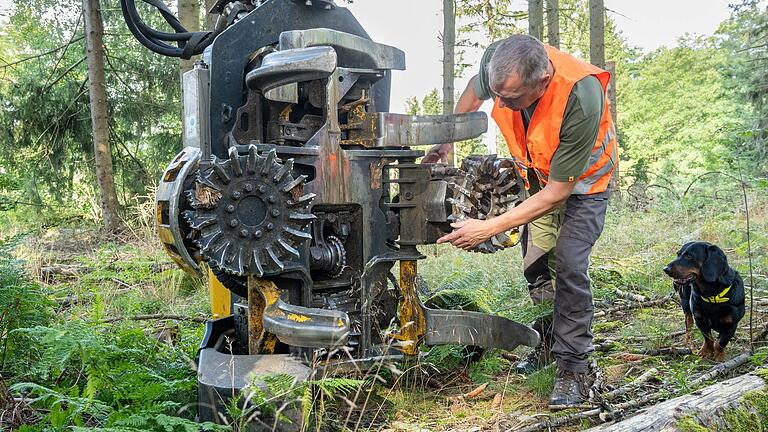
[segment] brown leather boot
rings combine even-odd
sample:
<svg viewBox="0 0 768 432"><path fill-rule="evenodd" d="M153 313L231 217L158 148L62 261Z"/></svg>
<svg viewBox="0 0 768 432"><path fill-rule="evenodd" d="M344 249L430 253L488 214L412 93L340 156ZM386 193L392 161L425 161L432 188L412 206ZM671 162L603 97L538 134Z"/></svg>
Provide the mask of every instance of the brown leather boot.
<svg viewBox="0 0 768 432"><path fill-rule="evenodd" d="M558 369L556 375L554 387L549 402L549 408L554 410L581 407L588 405L590 388L595 380L593 372L588 372L580 373L562 369Z"/></svg>

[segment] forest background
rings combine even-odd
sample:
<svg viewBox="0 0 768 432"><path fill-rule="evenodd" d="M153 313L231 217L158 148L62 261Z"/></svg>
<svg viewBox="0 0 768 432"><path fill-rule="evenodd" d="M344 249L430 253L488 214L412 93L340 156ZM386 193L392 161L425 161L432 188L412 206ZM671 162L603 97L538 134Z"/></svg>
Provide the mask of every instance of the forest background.
<svg viewBox="0 0 768 432"><path fill-rule="evenodd" d="M82 4L52 0L12 0L9 8L0 11L0 217L0 391L8 386L11 397L31 396L30 409L12 424L30 430L96 427L115 430L192 430L188 407L194 397L194 374L189 366L202 331L198 321L209 313L205 285L173 268L154 237L152 208L154 187L165 166L181 149L180 72L190 64L153 54L141 46L126 29L117 0L101 0L105 80L106 138L113 170L108 179L96 171ZM720 243L744 276L752 270L758 290L768 282L766 218L768 214L768 9L765 1L738 0L713 35L684 35L675 46L644 52L624 38L613 11L605 10L605 59L615 62L615 80L621 165L620 192L612 202L604 239L597 246L592 272L598 301L614 301L616 287L650 297L668 293L669 285L659 270L683 240L703 239ZM519 268L518 250L489 257L466 256L445 248L430 247L423 274L429 285L468 287L489 309L523 321L536 312L529 309L510 310L509 301L525 302L524 282L509 267ZM528 32L528 13L511 0L456 0L455 76L470 77L477 68L465 60L466 50L478 50L505 35ZM558 0L560 48L586 60L590 57L589 0ZM439 75L434 77L434 90L391 110L434 115L445 110ZM680 325L679 317L664 322L652 309L629 330L668 336ZM469 370L469 386L493 379L507 365L497 354ZM428 422L406 412L414 397L407 390L387 402L387 420ZM169 313L189 318L171 327L111 318ZM519 394L545 398L552 374L521 381ZM106 180L114 182L114 224L106 226L99 185ZM171 7L206 28L203 5L194 0L181 0ZM481 139L456 144L458 157L488 151ZM448 410L441 428L467 418ZM148 23L159 26L159 17L147 7L140 10ZM745 200L752 211L752 237L747 236ZM666 365L676 374L694 373L674 361ZM616 331L621 325L602 324L597 331ZM498 151L504 153L504 144L495 136Z"/></svg>

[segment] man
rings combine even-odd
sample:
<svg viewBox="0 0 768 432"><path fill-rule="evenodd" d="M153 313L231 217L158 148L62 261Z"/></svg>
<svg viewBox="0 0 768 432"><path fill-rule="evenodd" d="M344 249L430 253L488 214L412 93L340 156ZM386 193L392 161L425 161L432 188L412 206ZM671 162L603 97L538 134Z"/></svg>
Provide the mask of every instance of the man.
<svg viewBox="0 0 768 432"><path fill-rule="evenodd" d="M536 320L534 326L542 336L540 345L517 367L519 372L528 373L549 363L550 349L557 363L557 374L549 405L553 409L577 406L586 402L591 379L588 357L593 350L591 326L593 317L592 295L587 271L592 247L602 232L609 195L608 185L617 159L615 133L606 95L609 73L527 36L517 35L491 45L484 55L480 72L470 82L457 103L456 112L477 111L486 99L495 99L492 116L498 125L525 181L529 196L520 206L491 220L468 220L453 224L455 231L439 239L438 243L449 242L460 248L469 249L498 233L523 225L524 273L533 303L554 302L553 315ZM436 162L447 155L450 144L434 146L425 157L426 162Z"/></svg>

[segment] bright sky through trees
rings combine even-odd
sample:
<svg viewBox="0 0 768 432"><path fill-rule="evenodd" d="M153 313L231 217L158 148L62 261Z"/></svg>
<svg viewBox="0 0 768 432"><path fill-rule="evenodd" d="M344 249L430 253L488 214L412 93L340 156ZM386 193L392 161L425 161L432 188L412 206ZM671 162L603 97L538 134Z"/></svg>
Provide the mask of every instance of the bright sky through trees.
<svg viewBox="0 0 768 432"><path fill-rule="evenodd" d="M421 98L432 89L441 87L441 46L439 35L442 29L442 2L438 0L356 0L350 5L346 5L355 15L375 41L392 45L405 51L407 71L393 73L391 111L404 112L406 99L414 96ZM729 15L728 0L604 0L609 13L631 45L639 46L645 51L651 51L663 45L675 47L677 38L687 33L712 34ZM470 69L455 82L457 91L463 90L467 81L476 71L476 67ZM465 62L476 65L482 52L478 50L471 50L466 53ZM0 0L0 20L10 12L11 0ZM518 0L517 9L526 10L526 1ZM492 128L485 141L492 141L495 134ZM491 104L487 102L483 109L490 114ZM478 41L483 45L488 45L489 41Z"/></svg>

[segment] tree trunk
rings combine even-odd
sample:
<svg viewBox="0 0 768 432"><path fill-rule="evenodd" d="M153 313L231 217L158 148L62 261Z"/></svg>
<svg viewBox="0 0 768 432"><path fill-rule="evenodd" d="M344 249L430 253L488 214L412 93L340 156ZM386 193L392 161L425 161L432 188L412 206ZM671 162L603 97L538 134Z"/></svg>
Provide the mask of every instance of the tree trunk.
<svg viewBox="0 0 768 432"><path fill-rule="evenodd" d="M443 0L443 8L444 22L442 44L443 42L443 106L442 110L443 114L452 114L455 106L454 95L455 61L455 39L456 35L455 24L455 0ZM456 143L452 143L448 158L449 164L455 166L457 162L455 153Z"/></svg>
<svg viewBox="0 0 768 432"><path fill-rule="evenodd" d="M204 8L205 6L204 15L205 19L204 20L206 24L206 30L213 30L216 22L217 16L209 13L210 10L216 2L216 0L204 0Z"/></svg>
<svg viewBox="0 0 768 432"><path fill-rule="evenodd" d="M589 0L590 14L590 60L592 64L603 69L605 68L605 49L604 36L605 32L604 7L604 0Z"/></svg>
<svg viewBox="0 0 768 432"><path fill-rule="evenodd" d="M200 30L200 13L201 5L199 0L178 0L177 4L178 10L178 16L182 26L191 32L196 32ZM184 73L192 69L195 59L184 60L186 59L180 59L180 77L183 77Z"/></svg>
<svg viewBox="0 0 768 432"><path fill-rule="evenodd" d="M543 40L543 0L528 0L528 12L529 34L539 40Z"/></svg>
<svg viewBox="0 0 768 432"><path fill-rule="evenodd" d="M118 202L116 194L110 145L109 140L107 98L105 88L104 49L103 44L103 26L100 8L99 0L83 0L83 11L84 15L88 70L90 104L96 175L100 193L100 202L104 223L104 228L109 232L115 232L119 230L121 224L118 211Z"/></svg>
<svg viewBox="0 0 768 432"><path fill-rule="evenodd" d="M546 0L547 32L547 40L549 45L559 49L560 45L559 11L559 0Z"/></svg>
<svg viewBox="0 0 768 432"><path fill-rule="evenodd" d="M177 0L178 16L182 26L190 32L196 32L200 30L200 15L201 5L199 0ZM179 59L179 77L181 96L181 100L184 101L184 89L183 78L185 73L193 68L196 59L194 57L189 59ZM182 126L182 146L186 146L186 128ZM180 112L182 124L184 124L183 109Z"/></svg>

